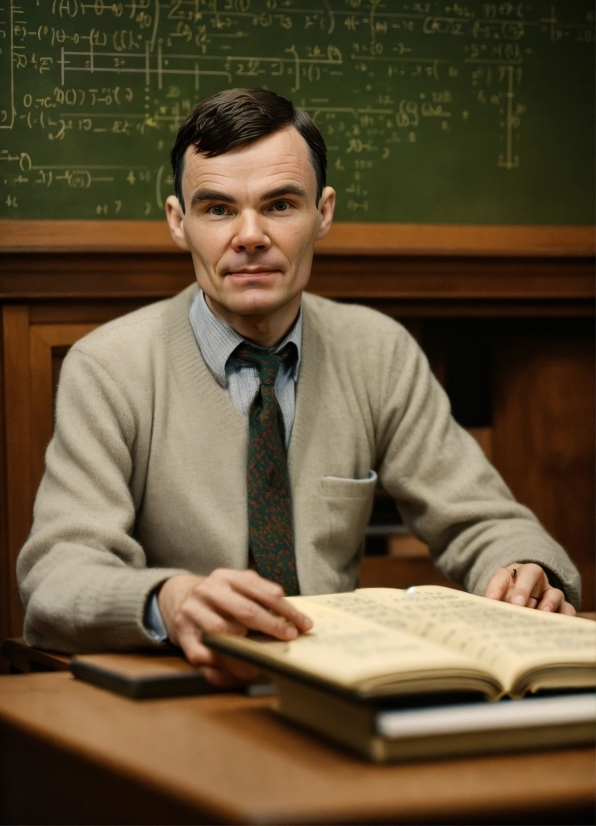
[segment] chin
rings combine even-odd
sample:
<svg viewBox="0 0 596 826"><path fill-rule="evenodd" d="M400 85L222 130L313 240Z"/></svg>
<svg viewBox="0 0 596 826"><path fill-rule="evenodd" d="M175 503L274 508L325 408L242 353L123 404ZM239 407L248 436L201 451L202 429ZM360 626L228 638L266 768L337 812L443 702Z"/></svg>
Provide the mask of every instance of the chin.
<svg viewBox="0 0 596 826"><path fill-rule="evenodd" d="M236 293L232 296L227 296L226 306L229 311L241 315L257 315L273 313L290 301L293 297L284 295L268 290L253 288Z"/></svg>

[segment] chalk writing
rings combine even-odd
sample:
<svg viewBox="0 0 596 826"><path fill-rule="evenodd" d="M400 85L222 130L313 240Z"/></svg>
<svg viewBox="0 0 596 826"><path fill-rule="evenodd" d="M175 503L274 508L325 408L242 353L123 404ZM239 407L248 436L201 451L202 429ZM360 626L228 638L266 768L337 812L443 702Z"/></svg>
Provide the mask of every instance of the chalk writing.
<svg viewBox="0 0 596 826"><path fill-rule="evenodd" d="M158 218L173 184L167 156L177 130L199 99L233 86L266 86L290 97L313 117L323 132L329 151L329 182L337 188L340 220L433 220L477 222L499 220L500 211L523 218L525 188L532 186L544 202L544 222L556 222L556 190L548 190L548 166L554 156L581 169L584 182L593 144L555 126L563 116L567 123L590 116L595 21L592 5L585 0L572 4L538 2L382 2L378 0L121 0L0 0L0 153L1 217ZM572 222L590 222L589 192ZM468 204L455 206L453 194L464 180ZM558 154L540 147L546 131L557 144Z"/></svg>

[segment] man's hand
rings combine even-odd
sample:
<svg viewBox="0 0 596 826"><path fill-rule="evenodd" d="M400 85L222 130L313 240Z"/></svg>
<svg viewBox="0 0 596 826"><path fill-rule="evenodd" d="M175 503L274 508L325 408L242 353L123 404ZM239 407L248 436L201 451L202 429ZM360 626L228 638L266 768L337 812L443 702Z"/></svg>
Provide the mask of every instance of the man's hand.
<svg viewBox="0 0 596 826"><path fill-rule="evenodd" d="M201 665L208 680L219 687L229 687L255 675L254 669L233 666L233 674L227 659L225 666L222 659L201 643L203 632L245 635L248 630L255 630L286 641L294 639L301 633L312 629L312 621L293 607L284 597L282 586L264 579L252 570L240 571L229 569L217 569L207 577L188 575L174 576L164 583L158 594L158 604L170 641L179 646L192 664Z"/></svg>
<svg viewBox="0 0 596 826"><path fill-rule="evenodd" d="M562 591L551 586L545 572L539 565L532 563L515 563L500 569L491 577L485 592L485 597L531 608L571 615L577 614L574 607L566 601Z"/></svg>

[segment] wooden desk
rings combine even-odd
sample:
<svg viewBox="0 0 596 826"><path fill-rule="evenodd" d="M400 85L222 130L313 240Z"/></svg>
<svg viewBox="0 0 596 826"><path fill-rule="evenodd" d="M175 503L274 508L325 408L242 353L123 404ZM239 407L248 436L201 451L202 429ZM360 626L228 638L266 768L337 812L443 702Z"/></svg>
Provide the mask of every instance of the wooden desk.
<svg viewBox="0 0 596 826"><path fill-rule="evenodd" d="M227 695L135 702L74 680L67 672L0 677L0 823L336 823L340 822L443 823L593 823L595 753L587 749L377 767L369 765L275 717L270 711L272 699Z"/></svg>
<svg viewBox="0 0 596 826"><path fill-rule="evenodd" d="M6 659L10 666L11 673L27 673L43 671L69 671L71 656L67 655L30 647L23 637L5 639L0 648L1 653Z"/></svg>

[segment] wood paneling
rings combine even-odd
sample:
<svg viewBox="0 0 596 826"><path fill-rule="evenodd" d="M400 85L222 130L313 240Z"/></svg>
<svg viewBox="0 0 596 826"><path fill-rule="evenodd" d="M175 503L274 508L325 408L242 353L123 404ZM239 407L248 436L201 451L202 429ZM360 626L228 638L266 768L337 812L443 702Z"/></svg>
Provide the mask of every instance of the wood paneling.
<svg viewBox="0 0 596 826"><path fill-rule="evenodd" d="M82 254L78 255L41 255L29 256L5 255L0 260L0 299L11 300L25 297L30 301L34 299L57 299L63 301L85 299L101 300L137 298L146 301L170 296L180 291L194 281L194 274L190 256L172 254L131 256Z"/></svg>
<svg viewBox="0 0 596 826"><path fill-rule="evenodd" d="M43 475L45 465L44 461L45 451L53 432L53 415L55 391L62 359L71 345L94 329L96 324L75 325L69 324L37 324L30 327L30 402L31 418L30 422L31 440L31 489L36 491Z"/></svg>
<svg viewBox="0 0 596 826"><path fill-rule="evenodd" d="M6 453L7 521L6 552L0 556L0 576L4 595L1 628L2 639L20 633L23 621L23 609L18 592L15 573L17 556L30 531L35 494L43 475L45 451L53 433L54 392L62 357L73 343L96 327L98 324L44 324L32 325L28 306L4 306L3 313L5 363L4 374L6 385L11 390L6 395L6 418L5 427Z"/></svg>
<svg viewBox="0 0 596 826"><path fill-rule="evenodd" d="M45 302L30 303L30 321L32 325L41 324L90 324L99 325L128 313L132 312L148 302L137 299L110 300L94 299L88 300L80 299L75 301Z"/></svg>
<svg viewBox="0 0 596 826"><path fill-rule="evenodd" d="M4 352L4 316L0 311L0 453L0 645L5 635L9 633L10 625L11 574L8 553L8 529L9 515L6 467L6 422ZM0 659L0 674L6 666L6 662Z"/></svg>
<svg viewBox="0 0 596 826"><path fill-rule="evenodd" d="M15 629L22 627L22 606L14 582L17 556L28 535L31 522L31 505L33 494L30 471L32 460L31 431L29 425L31 413L31 390L29 372L29 307L20 305L3 307L5 415L6 466L5 470L7 522L6 529L6 544L0 559L0 575L3 581L3 592L8 591L8 598L2 607L2 631L8 636Z"/></svg>
<svg viewBox="0 0 596 826"><path fill-rule="evenodd" d="M516 226L401 224L374 224L338 223L333 225L327 237L317 244L317 253L332 255L358 254L373 255L474 256L478 255L511 257L516 256L587 256L595 254L594 227L554 226Z"/></svg>
<svg viewBox="0 0 596 826"><path fill-rule="evenodd" d="M326 297L348 300L407 303L418 302L419 307L430 302L437 308L459 304L460 310L470 303L482 306L497 301L512 306L520 303L527 308L540 301L544 306L566 302L576 306L591 307L595 294L593 261L589 258L523 258L390 256L317 256L314 260L309 290ZM158 298L174 294L195 280L190 255L156 254L149 255L83 254L61 255L4 255L0 260L0 298L7 300L26 299L77 299Z"/></svg>
<svg viewBox="0 0 596 826"><path fill-rule="evenodd" d="M595 250L594 228L587 226L526 226L399 224L346 222L334 224L327 237L317 244L317 252L322 255L418 255L449 256L453 255L530 256L592 256ZM0 221L0 250L8 252L116 252L123 253L170 252L176 250L165 221L5 221Z"/></svg>
<svg viewBox="0 0 596 826"><path fill-rule="evenodd" d="M595 545L594 520L595 485L594 474L595 439L595 388L593 323L577 322L546 325L534 323L504 327L502 339L495 344L495 378L492 445L494 462L518 499L532 509L546 528L568 551L582 572L585 611L594 609Z"/></svg>
<svg viewBox="0 0 596 826"><path fill-rule="evenodd" d="M393 299L399 304L433 301L447 306L454 302L464 307L470 301L479 306L497 300L503 303L523 302L527 305L537 300L553 303L561 301L590 302L594 296L593 264L590 260L524 259L466 258L451 258L439 260L430 258L392 258L384 256L372 259L361 257L315 258L309 289L318 294L335 299L387 301Z"/></svg>
<svg viewBox="0 0 596 826"><path fill-rule="evenodd" d="M417 555L411 554L396 556L380 556L364 557L360 571L360 587L382 587L405 588L422 585L442 585L454 588L459 588L456 584L442 575L434 566L428 553L422 553Z"/></svg>

